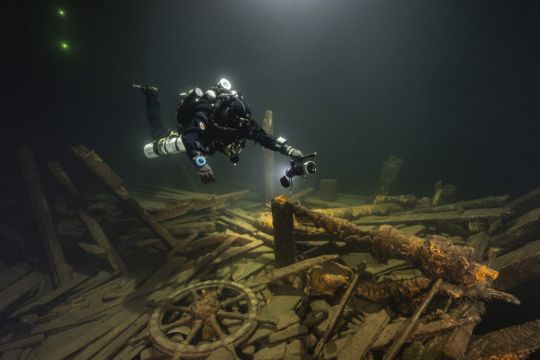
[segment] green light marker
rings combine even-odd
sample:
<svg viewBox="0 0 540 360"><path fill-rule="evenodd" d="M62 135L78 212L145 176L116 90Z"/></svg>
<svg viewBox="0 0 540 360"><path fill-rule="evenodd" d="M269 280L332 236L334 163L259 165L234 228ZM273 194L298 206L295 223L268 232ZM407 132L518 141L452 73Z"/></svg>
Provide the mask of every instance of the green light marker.
<svg viewBox="0 0 540 360"><path fill-rule="evenodd" d="M60 48L65 51L69 50L70 47L68 43L64 41L61 41L59 44Z"/></svg>
<svg viewBox="0 0 540 360"><path fill-rule="evenodd" d="M58 16L63 17L67 16L66 15L66 12L61 8L60 7L57 11Z"/></svg>

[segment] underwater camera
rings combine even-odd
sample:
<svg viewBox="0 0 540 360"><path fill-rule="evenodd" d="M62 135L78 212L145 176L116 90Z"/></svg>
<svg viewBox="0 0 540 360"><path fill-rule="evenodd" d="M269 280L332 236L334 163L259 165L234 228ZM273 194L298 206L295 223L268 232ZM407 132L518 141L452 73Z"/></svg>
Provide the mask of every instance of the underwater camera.
<svg viewBox="0 0 540 360"><path fill-rule="evenodd" d="M317 164L313 161L305 161L306 159L314 157L318 154L313 152L313 154L307 155L303 157L297 161L291 160L290 164L290 168L286 170L285 175L280 178L280 183L284 188L288 188L292 186L292 179L296 176L303 176L316 173L317 169Z"/></svg>

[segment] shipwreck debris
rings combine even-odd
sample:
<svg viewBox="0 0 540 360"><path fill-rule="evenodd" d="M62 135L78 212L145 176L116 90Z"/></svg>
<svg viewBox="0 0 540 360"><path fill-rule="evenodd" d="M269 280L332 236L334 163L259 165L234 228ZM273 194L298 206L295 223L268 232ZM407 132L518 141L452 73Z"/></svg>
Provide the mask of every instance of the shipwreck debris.
<svg viewBox="0 0 540 360"><path fill-rule="evenodd" d="M32 152L29 148L23 147L18 149L18 156L22 171L22 175L29 193L41 235L48 255L52 279L55 286L59 286L68 282L71 278L72 267L65 261L64 253L57 236L47 200L40 182L41 178L37 167L34 160L34 156Z"/></svg>
<svg viewBox="0 0 540 360"><path fill-rule="evenodd" d="M262 195L237 189L225 194L205 194L158 186L143 185L124 187L120 178L86 149L79 148L86 163L95 161L94 170L118 200L133 210L125 213L108 194L86 194L78 191L58 163L50 163L51 175L56 176L64 192L50 194L50 218L62 240L64 256L75 266L74 276L57 288L51 287L50 275L30 262L0 268L1 317L5 320L0 327L0 351L4 357L98 359L157 359L200 358L291 359L414 358L492 359L497 358L523 358L537 351L537 320L478 336L475 329L484 313L484 302L495 300L518 304L519 300L510 293L515 285L539 278L536 220L528 214L538 208L538 192L510 201L505 195L433 205L413 195L383 195L376 198L336 193L336 201L322 200L311 187L289 199L281 196L273 199L272 213L267 213ZM126 272L79 250L77 243L89 245L109 256L111 248L132 271ZM107 245L78 220L80 210L93 218L109 241ZM156 224L171 235L170 244L150 224ZM526 233L511 232L515 225L528 223ZM294 201L300 197L303 203L327 208L312 210ZM498 241L511 233L515 240ZM365 271L354 271L365 261ZM89 260L91 271L81 265ZM74 254L87 257L80 261Z"/></svg>

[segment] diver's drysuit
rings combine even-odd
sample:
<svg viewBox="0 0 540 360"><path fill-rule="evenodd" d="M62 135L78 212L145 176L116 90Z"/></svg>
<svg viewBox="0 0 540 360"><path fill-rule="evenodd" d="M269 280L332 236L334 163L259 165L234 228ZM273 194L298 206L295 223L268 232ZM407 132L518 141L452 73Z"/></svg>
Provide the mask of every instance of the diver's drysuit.
<svg viewBox="0 0 540 360"><path fill-rule="evenodd" d="M216 181L211 168L207 162L207 156L219 151L229 156L231 161L235 164L239 161L239 153L245 145L245 140L250 139L266 148L277 151L289 156L294 160L304 157L301 151L286 144L286 140L282 138L277 138L265 132L251 117L251 110L241 94L231 89L230 84L227 80L223 79L217 84L212 86L204 93L199 89L194 89L184 95L183 103L177 111L178 131L181 135L182 142L186 149L186 153L197 169L197 172L203 183ZM148 117L154 137L164 135L164 130L159 119L159 101L157 88L145 86L141 87L145 94L148 112Z"/></svg>

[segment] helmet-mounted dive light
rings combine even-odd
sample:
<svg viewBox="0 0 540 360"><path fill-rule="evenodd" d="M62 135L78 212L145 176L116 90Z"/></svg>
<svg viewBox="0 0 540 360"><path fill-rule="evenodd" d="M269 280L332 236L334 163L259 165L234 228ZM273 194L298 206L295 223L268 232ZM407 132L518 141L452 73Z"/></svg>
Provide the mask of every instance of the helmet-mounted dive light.
<svg viewBox="0 0 540 360"><path fill-rule="evenodd" d="M217 84L217 85L227 90L231 90L232 87L230 82L227 79L223 78L222 79L221 78Z"/></svg>

